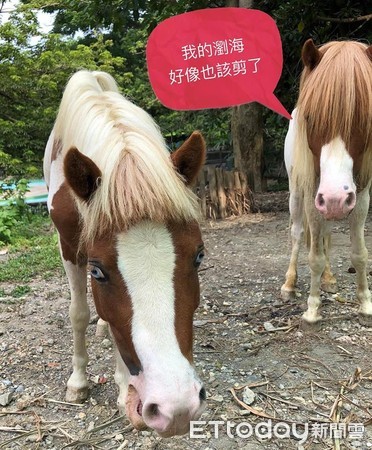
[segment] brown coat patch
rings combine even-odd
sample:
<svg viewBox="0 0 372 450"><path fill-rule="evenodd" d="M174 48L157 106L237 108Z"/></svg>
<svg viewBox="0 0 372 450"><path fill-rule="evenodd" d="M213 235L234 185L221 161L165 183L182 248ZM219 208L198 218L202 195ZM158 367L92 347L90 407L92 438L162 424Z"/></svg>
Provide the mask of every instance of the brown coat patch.
<svg viewBox="0 0 372 450"><path fill-rule="evenodd" d="M79 243L81 228L78 211L75 205L75 202L70 189L65 182L60 187L53 197L50 215L58 231L61 245L63 260L69 261L75 264L83 265L86 264L86 256L79 252Z"/></svg>
<svg viewBox="0 0 372 450"><path fill-rule="evenodd" d="M117 265L117 255L114 236L107 236L106 239L96 240L88 251L89 255L89 264L98 266L104 273L108 281L100 282L91 277L91 282L93 295L97 312L101 318L109 323L119 351L126 365L132 374L136 374L141 367L141 364L134 348L131 335L132 307L130 297Z"/></svg>
<svg viewBox="0 0 372 450"><path fill-rule="evenodd" d="M199 227L196 222L191 222L182 226L178 224L172 224L168 226L169 231L171 232L176 254L176 264L174 276L175 290L175 322L176 336L182 353L191 363L193 360L193 316L195 311L199 304L200 298L199 280L198 275L197 268L194 263L198 250L203 244Z"/></svg>

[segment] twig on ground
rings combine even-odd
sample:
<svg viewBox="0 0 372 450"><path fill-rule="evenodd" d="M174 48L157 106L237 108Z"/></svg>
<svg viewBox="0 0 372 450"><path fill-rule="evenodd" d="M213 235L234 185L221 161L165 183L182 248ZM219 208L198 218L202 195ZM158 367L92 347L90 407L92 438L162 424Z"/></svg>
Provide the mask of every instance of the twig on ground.
<svg viewBox="0 0 372 450"><path fill-rule="evenodd" d="M321 385L317 382L313 380L311 380L311 383L315 385L320 388L328 391L329 389L329 387L326 387Z"/></svg>
<svg viewBox="0 0 372 450"><path fill-rule="evenodd" d="M107 428L117 422L124 419L123 416L119 416L114 419L108 421L96 427L89 431L89 434L91 434L101 430ZM124 432L128 432L132 430L133 430L133 426L130 426L126 428Z"/></svg>
<svg viewBox="0 0 372 450"><path fill-rule="evenodd" d="M29 431L22 429L21 429L14 427L0 427L0 431L5 432L21 433L26 433Z"/></svg>
<svg viewBox="0 0 372 450"><path fill-rule="evenodd" d="M314 393L313 384L317 384L312 380L311 381L311 398L313 403L317 406L323 409L327 409L328 408L315 401L314 397ZM324 387L323 389L325 389Z"/></svg>
<svg viewBox="0 0 372 450"><path fill-rule="evenodd" d="M288 372L289 368L288 366L283 372L272 380L273 381L275 381L281 378L284 374Z"/></svg>
<svg viewBox="0 0 372 450"><path fill-rule="evenodd" d="M60 427L58 427L57 430L59 431L66 437L72 441L76 438L73 437L66 431Z"/></svg>
<svg viewBox="0 0 372 450"><path fill-rule="evenodd" d="M255 415L266 418L275 420L276 419L272 416L253 408L242 401L237 397L236 393L234 388L230 388L229 390L231 393L236 402L245 409L249 411Z"/></svg>
<svg viewBox="0 0 372 450"><path fill-rule="evenodd" d="M80 404L67 402L57 400L50 398L45 398L45 402L46 401L50 403L54 403L64 405L72 406L80 408L85 406L84 404Z"/></svg>
<svg viewBox="0 0 372 450"><path fill-rule="evenodd" d="M209 266L205 267L204 267L198 270L198 273L206 271L212 268L214 268L214 265Z"/></svg>
<svg viewBox="0 0 372 450"><path fill-rule="evenodd" d="M315 410L315 411L311 409L306 407L305 405L300 405L302 404L295 403L279 398L271 396L265 393L261 393L263 392L259 393L270 398L273 400L283 403L296 408L296 409L300 409L313 413L317 414L324 417L328 417L329 416L325 414Z"/></svg>
<svg viewBox="0 0 372 450"><path fill-rule="evenodd" d="M352 358L354 357L351 352L350 352L341 346L339 345L337 345L337 347L347 354L349 356Z"/></svg>
<svg viewBox="0 0 372 450"><path fill-rule="evenodd" d="M332 370L325 364L321 361L317 359L311 357L301 352L298 352L301 356L302 357L316 363L322 365L333 377L334 375L334 374Z"/></svg>
<svg viewBox="0 0 372 450"><path fill-rule="evenodd" d="M258 334L262 334L273 333L279 331L284 331L287 333L298 327L298 325L289 325L291 326L287 326L279 327L268 330L257 331Z"/></svg>
<svg viewBox="0 0 372 450"><path fill-rule="evenodd" d="M343 394L341 394L342 399L348 403L358 408L366 413L371 418L372 418L372 414L369 410L369 409L358 404L354 402L347 397Z"/></svg>
<svg viewBox="0 0 372 450"><path fill-rule="evenodd" d="M345 389L350 390L350 391L356 388L360 383L362 378L361 374L361 370L358 366L354 372L345 384L341 384L340 391L335 400L330 412L329 417L335 424L340 423L341 413L342 401L344 397L344 393ZM340 445L340 438L337 436L333 436L334 450L340 450L341 446Z"/></svg>
<svg viewBox="0 0 372 450"><path fill-rule="evenodd" d="M229 390L231 393L236 402L243 408L249 411L253 414L257 416L277 421L281 421L284 422L297 424L302 426L306 426L303 423L287 419L275 417L266 413L262 411L262 412L248 405L239 399L237 396L234 388L230 388Z"/></svg>
<svg viewBox="0 0 372 450"><path fill-rule="evenodd" d="M116 432L94 438L83 439L79 440L79 439L73 441L73 442L66 444L62 447L61 446L61 450L71 447L86 445L87 446L93 446L97 447L100 443L107 441L114 438L119 434L119 431L116 431ZM133 426L129 426L123 430L120 430L120 434L127 433L133 430Z"/></svg>
<svg viewBox="0 0 372 450"><path fill-rule="evenodd" d="M236 391L239 391L245 388L246 387L252 388L253 387L259 387L270 384L269 383L269 381L266 381L262 382L256 382L250 383L236 387L234 387L235 392Z"/></svg>
<svg viewBox="0 0 372 450"><path fill-rule="evenodd" d="M340 392L337 396L331 409L329 416L333 423L340 423L340 421L342 402L341 397L343 393L344 387L345 386L341 386ZM332 436L334 446L334 450L340 450L340 440L338 436Z"/></svg>

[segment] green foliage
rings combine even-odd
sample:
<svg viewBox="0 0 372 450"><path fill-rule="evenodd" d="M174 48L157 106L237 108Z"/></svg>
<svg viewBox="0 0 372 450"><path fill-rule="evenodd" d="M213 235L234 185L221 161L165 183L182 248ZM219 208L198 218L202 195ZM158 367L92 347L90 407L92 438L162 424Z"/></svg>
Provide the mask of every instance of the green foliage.
<svg viewBox="0 0 372 450"><path fill-rule="evenodd" d="M0 22L0 177L7 175L27 176L30 171L35 175L41 173L41 160L47 138L51 129L65 84L71 74L81 68L105 70L114 75L126 96L150 113L158 123L172 148L194 129L199 129L206 135L208 147L230 147L230 114L228 110L211 110L192 112L175 112L164 108L155 97L147 76L145 50L148 36L158 23L176 14L208 7L221 7L227 4L226 0L191 0L165 1L135 0L103 2L91 0L22 0L8 22ZM300 53L304 41L311 36L319 44L334 39L356 39L367 42L372 40L372 29L367 21L342 21L346 19L370 14L369 3L364 1L324 0L293 0L285 2L278 0L255 0L253 6L268 13L276 20L282 39L284 58L283 73L275 93L289 111L293 109L298 95L298 81L301 70ZM273 112L265 110L265 133L266 147L277 152L277 161L281 158L285 131L288 123ZM56 18L53 31L44 35L40 32L37 17L37 10L55 14Z"/></svg>
<svg viewBox="0 0 372 450"><path fill-rule="evenodd" d="M26 178L18 180L8 179L7 181L0 184L0 198L3 203L0 207L0 245L12 242L13 231L20 220L27 219L27 206L24 199L25 195L28 190Z"/></svg>
<svg viewBox="0 0 372 450"><path fill-rule="evenodd" d="M285 2L278 0L257 0L253 3L255 8L262 10L272 16L275 20L281 35L284 61L282 74L275 93L290 113L294 109L298 96L299 80L302 69L301 56L301 50L304 43L307 39L312 38L317 46L332 40L338 40L353 39L368 43L372 41L372 28L369 21L357 21L353 22L343 21L344 19L361 17L371 13L369 3L362 0L357 0L352 2L341 0L332 0L325 2L321 0L293 0ZM267 109L264 113L265 123L265 139L266 143L265 156L267 163L279 165L283 159L284 138L288 127L288 122Z"/></svg>
<svg viewBox="0 0 372 450"><path fill-rule="evenodd" d="M55 232L50 231L50 218L38 215L32 215L30 221L22 221L17 223L13 231L13 243L9 248L8 260L0 262L0 282L26 282L30 281L34 278L40 276L47 279L58 271L62 274L62 265L59 253L57 236ZM19 292L23 291L25 293L24 289L20 288Z"/></svg>
<svg viewBox="0 0 372 450"><path fill-rule="evenodd" d="M299 77L302 70L301 57L301 47L307 39L312 38L317 45L333 40L347 39L360 40L364 42L372 42L372 29L369 21L359 21L349 22L343 20L367 15L371 13L370 6L367 1L359 0L354 1L332 0L325 2L321 0L293 0L286 2L279 0L256 0L254 6L268 13L275 19L281 35L283 50L284 63L282 75L276 91L277 96L289 110L293 110L298 94L298 87Z"/></svg>
<svg viewBox="0 0 372 450"><path fill-rule="evenodd" d="M11 242L12 230L16 224L18 220L18 216L17 212L15 208L6 206L0 209L0 245Z"/></svg>
<svg viewBox="0 0 372 450"><path fill-rule="evenodd" d="M15 298L20 298L27 294L31 292L31 290L30 286L26 285L17 285L10 293L11 296Z"/></svg>
<svg viewBox="0 0 372 450"><path fill-rule="evenodd" d="M79 41L87 45L94 45L98 36L106 42L109 40L112 44L110 50L115 57L119 56L123 58L123 73L118 77L117 70L115 76L124 93L129 99L142 108L155 118L172 149L196 129L202 131L206 138L209 147L229 146L230 136L230 116L228 110L213 110L190 112L178 112L169 110L161 105L155 96L148 79L145 53L148 36L158 23L173 15L196 9L213 6L224 6L224 1L217 2L205 1L186 1L170 2L166 1L154 2L142 0L124 2L116 0L107 5L102 2L81 2L77 0L54 2L44 8L47 11L57 12L54 31L68 35L77 31L84 32L84 37Z"/></svg>
<svg viewBox="0 0 372 450"><path fill-rule="evenodd" d="M121 81L126 77L120 73L124 60L121 56L113 57L110 49L113 43L97 34L95 41L89 45L79 44L76 40L52 33L45 35L40 34L34 10L23 6L13 13L7 22L0 24L0 77L2 81L0 89L0 150L0 170L7 175L14 175L13 169L5 164L4 159L9 158L20 161L22 176L28 171L26 165L32 165L41 174L41 160L48 136L52 127L64 87L69 77L78 69L103 70L113 74L116 72L120 74L117 78ZM40 39L36 43L30 40L36 36Z"/></svg>

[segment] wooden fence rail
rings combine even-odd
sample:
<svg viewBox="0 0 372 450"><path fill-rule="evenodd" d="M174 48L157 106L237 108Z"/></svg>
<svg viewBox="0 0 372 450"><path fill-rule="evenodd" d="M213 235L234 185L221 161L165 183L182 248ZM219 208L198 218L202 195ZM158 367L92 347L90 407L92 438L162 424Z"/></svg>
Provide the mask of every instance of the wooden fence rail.
<svg viewBox="0 0 372 450"><path fill-rule="evenodd" d="M199 196L203 216L208 219L223 219L232 216L240 216L243 214L251 212L255 209L252 193L248 185L246 177L243 173L236 171L229 171L212 166L206 166L201 172L194 187L194 192Z"/></svg>

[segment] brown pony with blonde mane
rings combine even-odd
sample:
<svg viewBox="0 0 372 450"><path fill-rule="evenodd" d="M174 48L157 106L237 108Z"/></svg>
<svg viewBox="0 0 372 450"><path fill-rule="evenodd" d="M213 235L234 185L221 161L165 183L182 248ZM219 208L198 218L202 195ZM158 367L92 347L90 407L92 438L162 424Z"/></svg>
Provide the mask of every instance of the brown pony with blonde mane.
<svg viewBox="0 0 372 450"><path fill-rule="evenodd" d="M369 205L369 193L372 177L372 47L355 41L330 42L317 49L312 40L307 40L302 50L303 71L300 82L300 92L296 108L293 112L285 144L285 161L289 178L292 249L290 264L281 291L284 298L294 296L297 277L297 264L300 241L306 224L310 237L309 263L311 270L311 284L307 310L303 316L304 325L319 325L321 318L319 311L320 303L320 287L327 292L337 292L336 281L330 269L329 256L331 221L349 217L352 250L351 259L357 274L357 294L360 304L359 315L361 323L372 325L372 304L366 276L367 252L364 241L364 227Z"/></svg>
<svg viewBox="0 0 372 450"><path fill-rule="evenodd" d="M184 144L171 155L157 126L149 115L120 94L117 84L108 73L79 71L70 78L63 95L57 118L46 147L44 162L44 174L49 189L48 206L51 217L58 231L62 261L69 281L71 296L70 313L73 335L73 371L67 383L66 399L70 402L82 402L87 399L89 383L86 374L88 359L84 334L90 321L87 300L87 267L89 271L93 297L98 315L101 332L109 324L116 351L115 380L119 388L118 405L138 430L148 426L164 437L187 433L191 420L197 419L204 409L206 392L193 367L193 314L199 302L198 270L204 255L203 241L198 223L199 211L197 200L190 187L201 168L205 158L205 143L200 133L194 132Z"/></svg>

